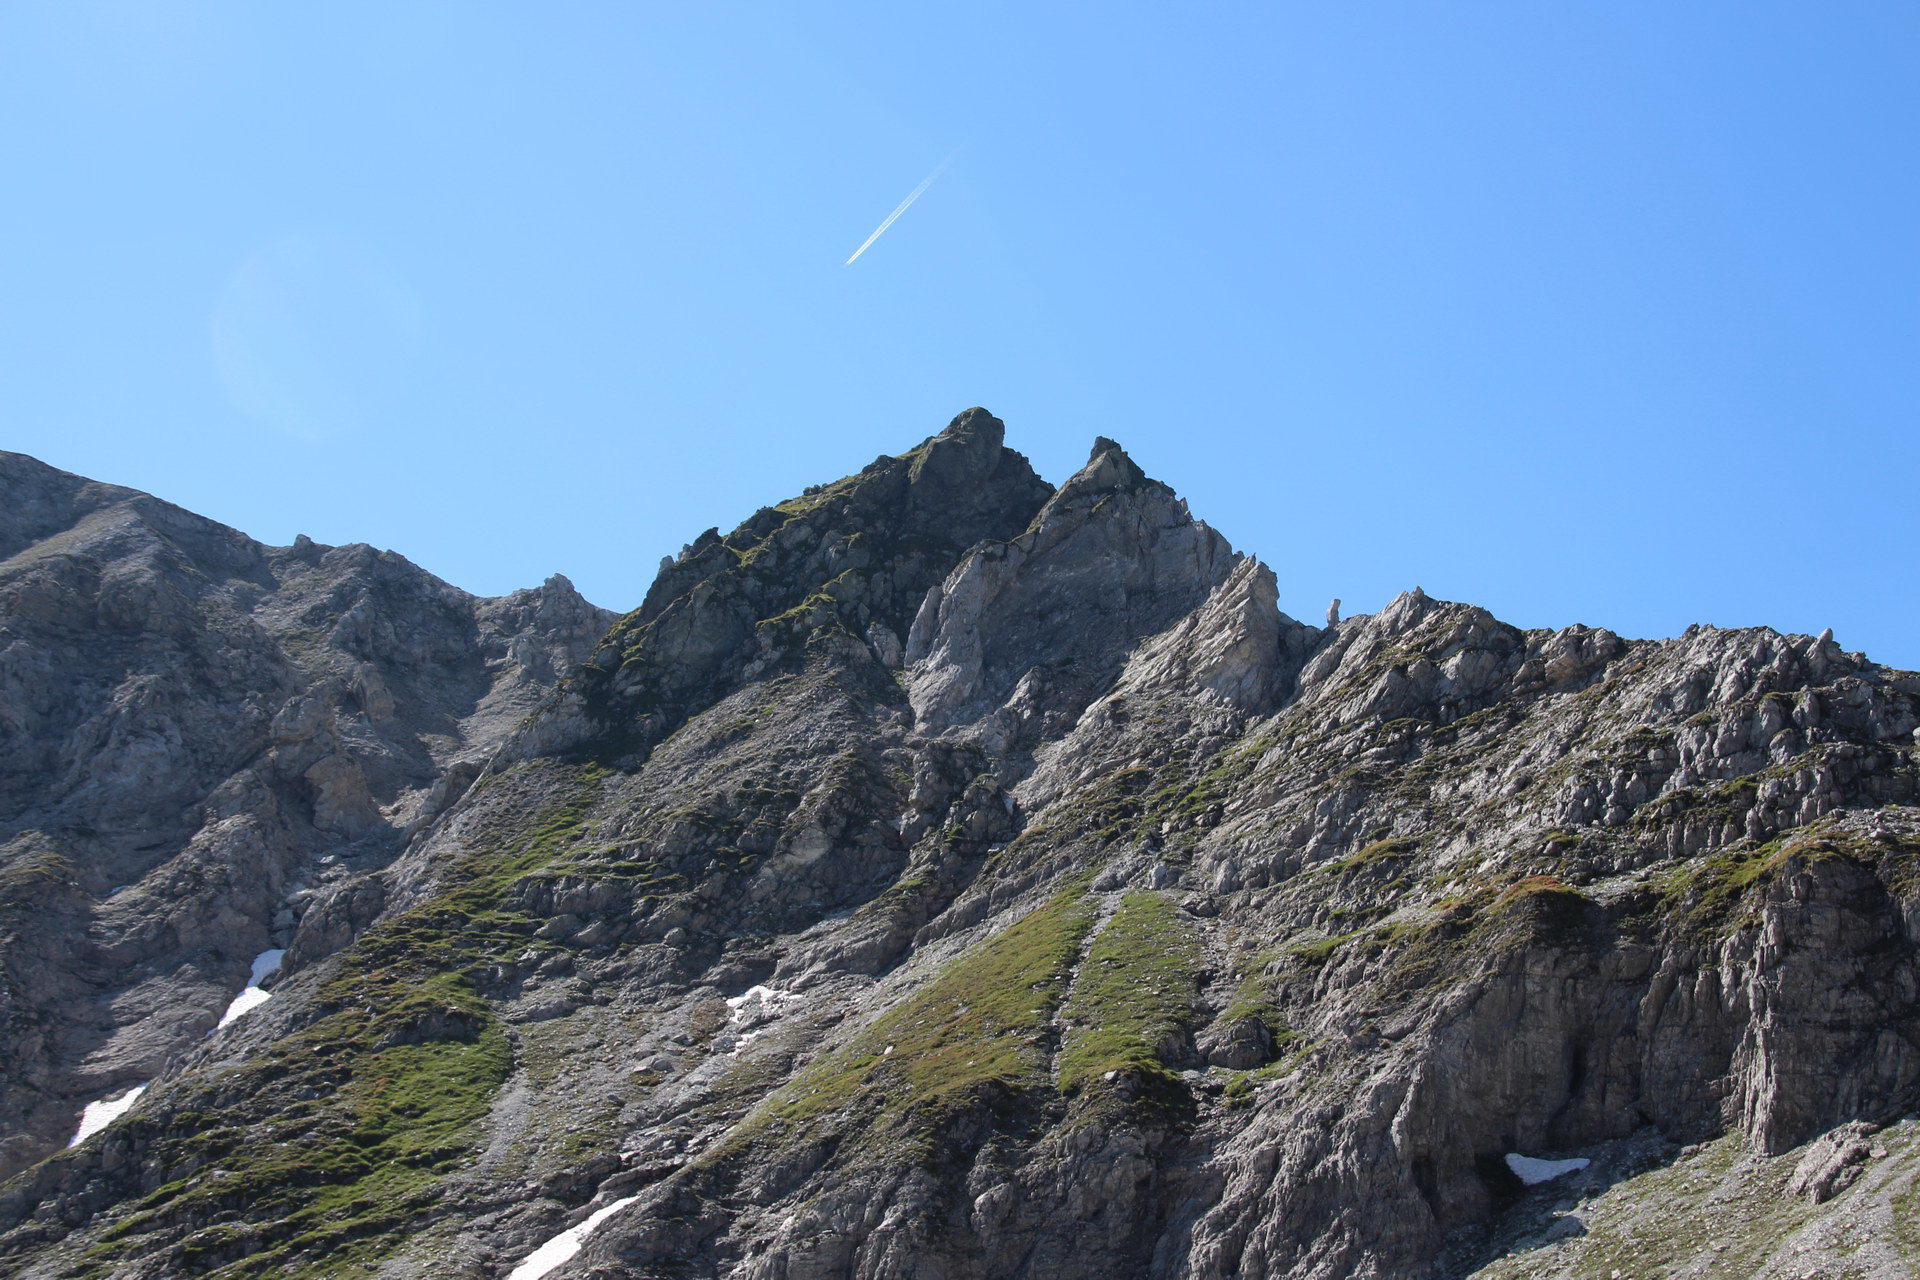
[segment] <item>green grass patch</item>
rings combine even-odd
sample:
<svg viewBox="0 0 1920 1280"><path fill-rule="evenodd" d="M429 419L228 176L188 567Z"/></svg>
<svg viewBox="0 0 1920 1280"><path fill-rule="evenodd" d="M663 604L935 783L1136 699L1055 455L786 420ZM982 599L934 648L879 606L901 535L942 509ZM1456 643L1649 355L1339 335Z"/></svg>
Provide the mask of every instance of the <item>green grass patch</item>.
<svg viewBox="0 0 1920 1280"><path fill-rule="evenodd" d="M1229 1024L1250 1018L1260 1018L1272 1031L1276 1028L1281 1015L1273 996L1271 982L1266 970L1279 957L1276 951L1263 951L1246 958L1240 966L1241 977L1233 996L1219 1016L1220 1022Z"/></svg>
<svg viewBox="0 0 1920 1280"><path fill-rule="evenodd" d="M1230 1073L1223 1090L1223 1096L1231 1105L1248 1102L1257 1088L1264 1083L1282 1078L1293 1072L1312 1052L1332 1042L1330 1037L1322 1037L1306 1042L1300 1033L1291 1032L1287 1041L1292 1046L1282 1057L1271 1063L1252 1069Z"/></svg>
<svg viewBox="0 0 1920 1280"><path fill-rule="evenodd" d="M474 981L483 969L528 945L539 922L510 907L511 887L566 854L582 837L587 813L603 791L597 766L548 766L532 818L503 817L481 828L426 901L382 923L341 955L337 974L315 997L316 1019L240 1066L182 1080L168 1110L146 1121L145 1161L154 1168L185 1171L144 1198L89 1249L89 1267L98 1275L129 1257L173 1252L169 1265L229 1280L312 1280L370 1275L378 1261L422 1225L437 1202L436 1183L470 1156L477 1130L513 1065L512 1046Z"/></svg>
<svg viewBox="0 0 1920 1280"><path fill-rule="evenodd" d="M773 1095L745 1132L764 1124L805 1125L857 1103L879 1110L876 1134L903 1125L922 1132L951 1108L967 1104L983 1090L1020 1091L1047 1085L1048 1029L1065 995L1085 935L1095 918L1081 888L1062 892L1009 928L947 964L930 982Z"/></svg>
<svg viewBox="0 0 1920 1280"><path fill-rule="evenodd" d="M1165 895L1144 891L1128 892L1117 911L1093 941L1064 1011L1066 1029L1058 1072L1060 1088L1071 1096L1114 1070L1175 1080L1156 1052L1164 1039L1184 1032L1192 1021L1198 986L1196 942L1192 930Z"/></svg>
<svg viewBox="0 0 1920 1280"><path fill-rule="evenodd" d="M296 1080L299 1094L326 1087L332 1093L280 1111L262 1126L215 1125L191 1135L192 1144L218 1173L185 1177L152 1193L93 1247L90 1260L103 1263L152 1248L149 1233L196 1220L216 1220L179 1241L179 1259L220 1276L300 1279L364 1275L432 1202L431 1185L469 1154L471 1130L486 1114L494 1094L511 1069L512 1053L504 1034L483 1002L458 978L439 974L383 1015L369 1017L362 1009L341 1010L277 1045L264 1061L241 1070L241 1081L259 1086L258 1097L277 1097ZM415 1043L388 1043L394 1035L408 1035L430 1016L438 1038Z"/></svg>
<svg viewBox="0 0 1920 1280"><path fill-rule="evenodd" d="M1751 891L1768 883L1791 864L1802 867L1832 859L1844 860L1869 869L1883 870L1890 884L1900 884L1910 872L1914 850L1903 845L1884 849L1848 832L1823 823L1788 831L1758 846L1723 850L1685 863L1657 882L1660 907L1688 933L1697 937L1726 936L1758 921L1759 896ZM1897 865L1884 865L1897 858Z"/></svg>

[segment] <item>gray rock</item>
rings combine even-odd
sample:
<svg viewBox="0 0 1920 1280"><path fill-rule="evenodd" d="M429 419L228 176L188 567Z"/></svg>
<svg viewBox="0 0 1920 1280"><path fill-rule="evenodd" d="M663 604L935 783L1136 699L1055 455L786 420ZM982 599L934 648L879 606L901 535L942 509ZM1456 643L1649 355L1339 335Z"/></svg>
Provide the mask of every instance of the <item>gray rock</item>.
<svg viewBox="0 0 1920 1280"><path fill-rule="evenodd" d="M1872 1152L1870 1140L1874 1127L1859 1121L1850 1121L1837 1127L1808 1144L1805 1153L1796 1165L1789 1183L1789 1190L1816 1204L1826 1201L1853 1184L1860 1176Z"/></svg>
<svg viewBox="0 0 1920 1280"><path fill-rule="evenodd" d="M633 613L610 625L563 586L481 603L366 549L264 549L141 497L67 479L23 484L1 533L3 786L17 807L5 864L9 1148L23 1167L61 1141L79 1103L151 1079L124 1119L0 1187L0 1257L11 1273L146 1279L231 1266L266 1275L345 1257L388 1278L503 1275L547 1238L616 1203L563 1275L866 1279L1131 1276L1226 1280L1571 1275L1621 1239L1592 1201L1672 1167L1634 1223L1650 1239L1666 1204L1718 1195L1890 1204L1911 1154L1904 1125L1866 1135L1919 1104L1919 680L1811 638L1697 626L1668 641L1627 641L1599 627L1525 630L1420 591L1321 630L1282 614L1275 573L1232 549L1109 440L1055 493L974 409L919 447L689 543ZM254 949L290 944L270 1002L203 1042ZM1547 1193L1522 1189L1501 1159L1513 1152L1593 1159ZM1739 1243L1755 1274L1792 1274L1793 1228ZM1659 1266L1731 1261L1695 1230L1660 1244Z"/></svg>
<svg viewBox="0 0 1920 1280"><path fill-rule="evenodd" d="M539 704L612 621L562 578L494 601L467 596L396 556L363 546L271 548L137 491L90 482L13 453L0 459L0 872L4 949L0 951L0 1175L56 1150L72 1132L83 1106L122 1084L149 1079L206 1033L243 982L253 955L288 941L326 860L349 877L325 891L334 896L393 856L411 833L459 795L448 783Z"/></svg>

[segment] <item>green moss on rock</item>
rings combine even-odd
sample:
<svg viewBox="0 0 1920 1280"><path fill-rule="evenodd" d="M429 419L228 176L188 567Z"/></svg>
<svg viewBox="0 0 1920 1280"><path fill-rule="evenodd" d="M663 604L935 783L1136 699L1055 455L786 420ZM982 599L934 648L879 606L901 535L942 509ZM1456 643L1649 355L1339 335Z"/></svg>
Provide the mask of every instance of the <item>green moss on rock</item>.
<svg viewBox="0 0 1920 1280"><path fill-rule="evenodd" d="M1882 846L1824 821L1788 831L1762 844L1729 848L1682 864L1657 882L1660 909L1685 933L1700 938L1723 936L1757 923L1761 889L1783 873L1833 859L1879 871L1887 883L1898 886L1913 880L1916 850L1900 844Z"/></svg>

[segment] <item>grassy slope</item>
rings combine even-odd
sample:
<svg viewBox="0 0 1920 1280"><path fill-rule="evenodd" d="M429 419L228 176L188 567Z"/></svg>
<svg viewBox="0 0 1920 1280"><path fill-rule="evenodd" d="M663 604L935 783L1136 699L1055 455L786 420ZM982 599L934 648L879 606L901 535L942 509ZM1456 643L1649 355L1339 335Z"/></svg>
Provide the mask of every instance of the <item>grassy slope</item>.
<svg viewBox="0 0 1920 1280"><path fill-rule="evenodd" d="M147 1147L153 1165L180 1172L102 1234L88 1251L86 1271L103 1274L117 1259L175 1248L179 1266L233 1280L249 1277L302 1280L366 1275L434 1203L434 1184L471 1152L477 1126L513 1065L508 1038L470 979L494 958L533 944L534 921L507 905L513 884L552 865L576 844L603 777L595 767L540 765L525 810L512 790L521 779L496 780L508 817L483 830L425 901L375 928L340 958L337 974L315 1002L322 1015L245 1064L182 1082L185 1091Z"/></svg>

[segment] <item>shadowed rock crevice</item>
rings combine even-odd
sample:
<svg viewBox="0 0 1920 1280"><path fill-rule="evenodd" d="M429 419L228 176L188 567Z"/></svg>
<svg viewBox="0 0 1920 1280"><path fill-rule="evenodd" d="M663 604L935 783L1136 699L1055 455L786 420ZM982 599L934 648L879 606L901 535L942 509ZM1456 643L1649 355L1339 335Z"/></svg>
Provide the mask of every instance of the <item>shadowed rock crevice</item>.
<svg viewBox="0 0 1920 1280"><path fill-rule="evenodd" d="M363 546L274 548L133 490L86 481L15 453L0 460L0 688L0 909L6 940L0 951L0 1172L55 1150L73 1131L83 1105L146 1080L213 1026L261 951L287 942L299 919L358 871L380 865L457 793L483 755L583 658L611 620L557 575L539 588L487 601L449 587L398 556Z"/></svg>
<svg viewBox="0 0 1920 1280"><path fill-rule="evenodd" d="M1309 627L1284 613L1286 572L1236 552L1109 439L1055 492L980 409L914 448L699 538L662 566L641 608L615 621L564 586L478 602L368 548L266 548L143 497L12 462L0 592L9 838L0 865L9 1150L23 1170L0 1190L0 1266L24 1277L501 1277L568 1228L593 1230L555 1278L1373 1280L1595 1276L1735 1258L1746 1275L1799 1276L1805 1259L1887 1280L1920 1267L1911 1217L1920 1085L1920 680L1815 637L1697 627L1669 640L1630 640L1593 625L1529 631L1414 588L1379 610ZM269 1001L200 1040L268 945L289 947ZM98 1136L46 1159L85 1103L145 1081L149 1089ZM1848 1246L1845 1213L1885 1228Z"/></svg>
<svg viewBox="0 0 1920 1280"><path fill-rule="evenodd" d="M974 724L1004 752L1060 732L1116 673L1130 649L1194 609L1238 560L1221 536L1193 518L1170 487L1147 478L1118 445L1102 437L1087 465L1067 481L1017 537L977 548L921 601L905 650L917 726L929 734Z"/></svg>

